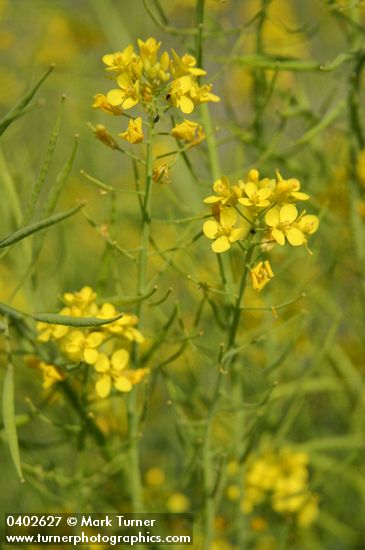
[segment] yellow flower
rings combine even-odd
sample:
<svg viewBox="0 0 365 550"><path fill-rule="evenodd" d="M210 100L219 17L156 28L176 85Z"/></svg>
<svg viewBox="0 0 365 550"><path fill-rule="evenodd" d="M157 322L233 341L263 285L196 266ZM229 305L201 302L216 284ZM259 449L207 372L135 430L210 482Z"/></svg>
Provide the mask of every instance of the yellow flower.
<svg viewBox="0 0 365 550"><path fill-rule="evenodd" d="M161 45L161 42L157 42L155 38L148 38L145 42L140 39L137 40L140 50L140 54L143 62L148 62L149 66L153 65L156 63L158 51Z"/></svg>
<svg viewBox="0 0 365 550"><path fill-rule="evenodd" d="M172 81L167 97L172 104L176 107L180 108L182 112L186 114L190 114L194 109L194 103L189 95L192 90L194 86L194 82L191 76L186 75L176 79Z"/></svg>
<svg viewBox="0 0 365 550"><path fill-rule="evenodd" d="M91 332L89 335L79 330L74 330L69 336L67 341L64 346L65 352L70 359L75 362L79 361L83 361L90 365L95 364L99 356L99 352L97 348L101 345L104 339L104 335L100 332Z"/></svg>
<svg viewBox="0 0 365 550"><path fill-rule="evenodd" d="M121 89L114 89L110 90L107 94L107 100L113 107L120 106L124 109L127 110L133 107L138 104L139 100L139 87L140 85L139 80L134 81L134 80L129 72L122 72L117 78L117 82Z"/></svg>
<svg viewBox="0 0 365 550"><path fill-rule="evenodd" d="M129 123L128 128L125 132L117 134L121 137L130 143L134 144L142 142L144 138L142 127L142 119L143 118L139 117L135 119L130 119Z"/></svg>
<svg viewBox="0 0 365 550"><path fill-rule="evenodd" d="M206 221L203 226L203 233L209 238L214 240L211 246L213 251L217 253L221 253L227 251L231 246L231 244L242 238L245 232L244 228L235 228L233 227L237 220L237 213L231 208L223 208L220 213L220 221L212 220Z"/></svg>
<svg viewBox="0 0 365 550"><path fill-rule="evenodd" d="M212 93L211 94L212 85L208 85L198 86L195 82L190 91L191 98L194 104L199 104L209 102L220 102L220 97Z"/></svg>
<svg viewBox="0 0 365 550"><path fill-rule="evenodd" d="M42 388L46 389L50 388L54 384L64 379L64 376L58 371L56 367L50 364L43 362L39 362L38 367L42 372L43 376L43 383Z"/></svg>
<svg viewBox="0 0 365 550"><path fill-rule="evenodd" d="M113 353L113 354L110 360L105 353L100 353L95 363L94 368L100 375L96 383L95 389L98 395L103 398L107 397L111 391L112 383L120 392L129 392L132 388L132 384L129 379L125 376L124 371L129 361L129 354L127 350L123 349L119 349Z"/></svg>
<svg viewBox="0 0 365 550"><path fill-rule="evenodd" d="M110 393L113 384L118 391L123 393L127 393L131 391L133 386L141 382L146 377L150 369L140 368L141 369L125 370L129 361L129 354L127 350L123 349L117 349L110 358L104 353L100 353L97 360L94 365L95 370L99 375L95 387L97 394L102 398L107 397Z"/></svg>
<svg viewBox="0 0 365 550"><path fill-rule="evenodd" d="M114 106L108 101L106 96L103 94L99 94L94 95L94 102L92 106L92 107L96 109L100 109L105 112L110 114L117 115L121 115L123 111L122 110L119 106Z"/></svg>
<svg viewBox="0 0 365 550"><path fill-rule="evenodd" d="M130 341L134 341L138 343L142 343L145 341L143 336L138 329L134 328L138 323L138 316L131 314L124 314L121 318L114 322L101 327L107 332L124 337ZM104 303L96 317L103 319L109 319L117 316L118 312L112 304L108 303Z"/></svg>
<svg viewBox="0 0 365 550"><path fill-rule="evenodd" d="M213 187L214 190L217 195L212 195L205 198L203 202L207 204L212 204L219 203L223 206L226 205L230 205L234 206L237 202L238 198L242 196L242 192L239 186L231 186L229 180L226 176L222 176L222 178L214 182Z"/></svg>
<svg viewBox="0 0 365 550"><path fill-rule="evenodd" d="M172 49L171 73L174 78L178 78L185 75L190 74L196 76L202 76L206 74L204 70L196 67L197 60L191 55L185 54L181 57L178 56L176 52Z"/></svg>
<svg viewBox="0 0 365 550"><path fill-rule="evenodd" d="M58 325L50 324L42 322L38 322L36 327L39 332L38 337L37 335L37 340L41 342L47 342L51 340L59 340L66 336L69 330L69 327L64 325Z"/></svg>
<svg viewBox="0 0 365 550"><path fill-rule="evenodd" d="M261 291L266 285L274 276L269 261L260 261L250 272L251 279L253 288L258 291Z"/></svg>
<svg viewBox="0 0 365 550"><path fill-rule="evenodd" d="M252 208L256 211L261 208L265 208L270 205L270 201L268 199L272 193L272 189L263 187L259 190L258 186L254 183L250 181L244 185L243 190L246 196L238 199L239 203L243 205Z"/></svg>
<svg viewBox="0 0 365 550"><path fill-rule="evenodd" d="M191 121L185 119L182 123L175 125L171 132L173 137L189 142L193 145L200 143L204 139L205 135L204 131L201 125L197 122Z"/></svg>
<svg viewBox="0 0 365 550"><path fill-rule="evenodd" d="M85 286L78 291L71 293L72 292L67 292L63 294L63 299L65 303L69 306L74 306L82 310L88 310L94 303L97 297L97 295L93 289L89 286Z"/></svg>
<svg viewBox="0 0 365 550"><path fill-rule="evenodd" d="M283 204L288 202L292 202L302 200L309 200L309 195L300 191L300 183L298 179L292 178L284 180L281 175L277 170L276 174L277 180L273 196L274 201L278 204Z"/></svg>
<svg viewBox="0 0 365 550"><path fill-rule="evenodd" d="M121 52L116 52L111 54L107 54L103 56L102 60L107 66L106 70L115 72L119 73L126 69L129 65L136 57L134 50L133 45L129 45Z"/></svg>
<svg viewBox="0 0 365 550"><path fill-rule="evenodd" d="M265 216L265 222L269 227L271 236L279 245L284 246L286 238L292 246L299 246L305 243L305 237L303 233L299 228L294 226L294 223L298 216L298 210L293 204L287 204L281 207L274 207L267 212Z"/></svg>

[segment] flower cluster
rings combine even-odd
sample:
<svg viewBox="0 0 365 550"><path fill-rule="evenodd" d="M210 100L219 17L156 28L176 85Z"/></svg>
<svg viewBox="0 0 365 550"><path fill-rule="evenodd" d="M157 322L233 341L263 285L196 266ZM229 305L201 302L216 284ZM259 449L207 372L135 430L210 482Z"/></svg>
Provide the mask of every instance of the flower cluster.
<svg viewBox="0 0 365 550"><path fill-rule="evenodd" d="M129 392L134 385L142 381L148 373L148 369L127 369L129 359L128 342L144 343L144 337L136 327L139 319L133 314L123 314L120 318L108 324L87 329L75 328L71 326L51 324L41 322L37 323L38 341L43 342L54 341L65 358L72 363L77 364L83 363L92 366L96 375L95 389L99 397L107 397L113 387L122 392ZM113 319L118 317L118 312L111 303L105 302L99 306L96 302L97 295L91 287L86 286L77 292L63 294L63 300L65 305L58 314L77 318L88 317L99 319ZM49 387L54 383L62 379L62 375L57 375L58 371L56 367L39 363L39 367L44 375L44 387Z"/></svg>
<svg viewBox="0 0 365 550"><path fill-rule="evenodd" d="M145 41L138 39L138 52L133 45L128 45L124 50L102 56L109 77L116 81L116 86L105 94L98 93L94 98L93 107L113 115L119 115L140 104L144 110L157 118L171 107L176 107L185 114L192 113L196 105L208 102L217 102L221 99L211 92L212 86L207 84L199 85L198 78L207 74L204 70L196 66L196 60L191 54L185 54L181 57L172 49L170 54L166 51L160 54L161 42L157 42L155 38L149 38ZM176 125L171 135L196 144L203 139L203 130L196 122L186 120L181 124ZM118 135L133 144L142 142L144 138L141 118L132 118L126 131Z"/></svg>
<svg viewBox="0 0 365 550"><path fill-rule="evenodd" d="M204 203L212 205L212 212L214 219L205 222L203 228L204 233L208 238L213 239L212 248L215 253L222 253L229 249L234 242L245 239L249 232L256 234L258 229L263 226L265 232L260 244L271 245L278 244L282 246L287 242L293 246L307 245L307 237L317 231L319 223L317 216L307 214L304 209L300 214L294 203L310 199L308 195L300 191L300 182L294 178L284 180L278 171L273 179L266 178L260 179L259 171L252 169L245 180L240 180L233 186L225 175L213 185L215 194L205 198Z"/></svg>
<svg viewBox="0 0 365 550"><path fill-rule="evenodd" d="M277 452L267 451L257 456L252 457L247 468L244 481L245 488L242 509L245 514L250 514L257 507L269 503L272 510L281 515L294 517L299 527L307 527L316 519L318 512L318 496L309 490L309 480L308 465L309 459L307 453L295 452L288 448L283 448Z"/></svg>

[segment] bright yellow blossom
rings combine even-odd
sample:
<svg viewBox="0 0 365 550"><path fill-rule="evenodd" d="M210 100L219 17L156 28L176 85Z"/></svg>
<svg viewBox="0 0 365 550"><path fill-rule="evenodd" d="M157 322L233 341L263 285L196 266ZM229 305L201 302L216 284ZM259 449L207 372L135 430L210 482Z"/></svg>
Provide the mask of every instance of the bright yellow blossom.
<svg viewBox="0 0 365 550"><path fill-rule="evenodd" d="M130 119L128 126L128 129L124 132L117 134L121 137L127 141L132 144L136 144L142 142L144 138L142 127L142 119L143 118L139 117L135 119Z"/></svg>
<svg viewBox="0 0 365 550"><path fill-rule="evenodd" d="M144 338L140 331L134 327L138 324L138 316L131 314L124 314L121 318L114 322L103 326L102 328L106 331L116 335L122 336L130 341L134 341L138 343L144 343ZM97 317L103 319L109 319L118 316L118 312L112 304L105 302L99 310Z"/></svg>
<svg viewBox="0 0 365 550"><path fill-rule="evenodd" d="M63 294L63 299L65 303L69 306L74 306L83 311L89 311L90 308L95 301L97 297L97 295L94 291L90 286L84 286L78 291L71 293L72 292L67 292Z"/></svg>
<svg viewBox="0 0 365 550"><path fill-rule="evenodd" d="M74 330L68 337L67 341L64 345L64 350L67 356L73 361L84 361L91 365L97 361L99 354L98 348L102 343L104 339L103 333L94 331L88 334L79 330Z"/></svg>
<svg viewBox="0 0 365 550"><path fill-rule="evenodd" d="M121 115L123 111L122 110L119 106L115 106L110 103L105 95L99 93L94 96L94 102L92 106L93 108L102 110L103 111L109 114L117 115Z"/></svg>
<svg viewBox="0 0 365 550"><path fill-rule="evenodd" d="M191 121L185 119L182 123L175 125L171 132L173 137L186 141L191 143L191 145L195 145L199 143L204 139L205 135L204 131L201 125L197 122Z"/></svg>
<svg viewBox="0 0 365 550"><path fill-rule="evenodd" d="M116 52L111 54L107 54L103 56L102 60L107 66L106 70L115 72L119 73L125 70L136 57L134 50L133 45L129 45L121 52Z"/></svg>
<svg viewBox="0 0 365 550"><path fill-rule="evenodd" d="M298 179L292 178L284 180L281 175L277 170L276 174L277 180L273 194L273 200L278 204L282 205L286 203L291 202L309 199L309 195L300 191L300 183Z"/></svg>
<svg viewBox="0 0 365 550"><path fill-rule="evenodd" d="M110 90L107 94L107 100L113 107L120 106L124 109L127 110L137 105L140 99L140 85L139 80L134 81L134 80L130 74L123 72L117 78L117 82L121 89L114 89Z"/></svg>
<svg viewBox="0 0 365 550"><path fill-rule="evenodd" d="M269 198L272 193L271 189L263 187L264 188L259 189L257 185L253 182L249 182L244 185L243 190L246 196L238 199L239 203L245 206L252 208L256 211L262 208L267 208L270 204Z"/></svg>
<svg viewBox="0 0 365 550"><path fill-rule="evenodd" d="M279 245L284 246L286 238L292 246L299 246L305 243L305 237L302 231L297 227L295 227L294 223L298 217L298 210L293 204L287 204L281 207L274 207L267 212L265 216L265 222L269 227L271 236Z"/></svg>
<svg viewBox="0 0 365 550"><path fill-rule="evenodd" d="M269 261L260 261L255 267L251 269L250 274L253 288L258 291L261 291L266 285L274 276L274 274L271 268Z"/></svg>
<svg viewBox="0 0 365 550"><path fill-rule="evenodd" d="M37 340L41 342L47 342L51 340L59 340L63 338L69 332L69 327L64 325L60 325L50 324L42 322L38 322L36 327L39 332L38 337L37 335Z"/></svg>
<svg viewBox="0 0 365 550"><path fill-rule="evenodd" d="M149 369L141 369L126 370L129 360L129 354L127 350L123 349L117 349L112 355L110 359L105 353L100 353L97 360L94 365L95 370L99 376L96 382L95 389L100 398L106 398L109 394L113 385L119 392L126 393L131 391L133 386L139 383L145 378L149 371Z"/></svg>
<svg viewBox="0 0 365 550"><path fill-rule="evenodd" d="M185 54L181 57L178 56L176 52L172 49L171 72L172 75L175 79L185 75L190 74L196 76L202 76L206 74L204 70L196 67L196 58L189 54Z"/></svg>
<svg viewBox="0 0 365 550"><path fill-rule="evenodd" d="M64 379L64 376L60 373L56 367L50 364L46 363L42 361L36 366L42 371L43 377L43 382L42 386L44 389L48 389L54 384Z"/></svg>
<svg viewBox="0 0 365 550"><path fill-rule="evenodd" d="M174 80L171 85L170 89L168 93L168 98L171 103L176 107L180 108L182 112L186 114L190 114L194 109L194 103L190 97L189 98L191 92L194 87L194 83L193 79L189 75L185 75Z"/></svg>
<svg viewBox="0 0 365 550"><path fill-rule="evenodd" d="M229 180L226 176L222 176L221 179L215 181L213 185L213 189L217 195L212 195L205 198L203 202L207 204L212 204L219 203L223 206L228 205L234 206L237 202L238 198L242 196L242 191L239 186L232 186Z"/></svg>
<svg viewBox="0 0 365 550"><path fill-rule="evenodd" d="M220 221L212 220L206 221L203 226L203 233L209 238L214 240L211 246L213 251L217 253L221 253L227 251L231 246L231 244L243 238L245 232L245 228L237 228L233 227L237 221L237 213L231 208L223 208L220 213Z"/></svg>

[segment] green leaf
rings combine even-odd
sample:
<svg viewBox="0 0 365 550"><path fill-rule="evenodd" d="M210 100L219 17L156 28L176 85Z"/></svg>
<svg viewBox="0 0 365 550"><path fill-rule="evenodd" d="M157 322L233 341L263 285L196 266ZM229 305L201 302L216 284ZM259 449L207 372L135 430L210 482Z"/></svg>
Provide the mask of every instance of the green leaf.
<svg viewBox="0 0 365 550"><path fill-rule="evenodd" d="M19 230L4 238L0 242L0 248L4 248L24 239L31 235L44 229L48 227L56 224L72 216L86 205L82 203L68 210L51 216L42 220L33 223Z"/></svg>
<svg viewBox="0 0 365 550"><path fill-rule="evenodd" d="M112 323L116 321L121 318L124 314L121 314L115 317L107 319L103 319L91 317L77 317L58 314L48 313L41 313L37 314L29 314L34 320L46 323L53 324L70 326L77 327L96 327Z"/></svg>
<svg viewBox="0 0 365 550"><path fill-rule="evenodd" d="M37 203L45 181L48 173L49 168L57 142L60 131L65 101L65 96L62 96L58 113L55 124L50 137L47 150L46 155L36 182L35 182L27 209L24 215L24 224L28 224L33 215Z"/></svg>
<svg viewBox="0 0 365 550"><path fill-rule="evenodd" d="M27 106L33 98L35 94L39 88L53 70L55 65L51 65L44 75L39 79L36 83L22 98L3 118L0 122L0 136L2 135L12 122L26 114L27 110L26 109Z"/></svg>
<svg viewBox="0 0 365 550"><path fill-rule="evenodd" d="M5 334L5 347L8 360L6 372L3 385L3 398L2 402L3 408L3 421L5 437L8 444L10 453L12 460L21 482L24 482L21 465L18 440L17 436L15 412L14 399L14 372L11 357L11 351L9 334L7 320L4 316Z"/></svg>

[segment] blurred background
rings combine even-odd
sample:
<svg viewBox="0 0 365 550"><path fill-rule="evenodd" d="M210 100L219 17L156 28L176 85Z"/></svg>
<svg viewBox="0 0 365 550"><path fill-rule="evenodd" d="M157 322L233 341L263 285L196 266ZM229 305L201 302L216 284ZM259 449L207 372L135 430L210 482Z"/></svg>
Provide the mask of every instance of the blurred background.
<svg viewBox="0 0 365 550"><path fill-rule="evenodd" d="M209 107L219 155L221 172L234 180L244 177L253 166L272 178L278 169L284 177L298 177L303 191L311 195L307 210L320 216L321 227L310 243L313 254L287 247L270 253L275 278L260 295L249 289L245 301L248 308L242 319L241 338L247 345L241 357L245 407L241 420L248 426L257 421L251 453L258 452L262 445L287 446L309 454L311 487L319 497L319 517L307 530L298 529L289 521L266 510L265 527L247 527L253 549L301 548L363 549L365 536L363 520L365 493L364 452L365 393L364 379L365 325L365 191L364 100L361 53L364 48L365 3L352 0L296 2L292 0L207 0L203 65L222 102ZM88 124L104 124L113 135L126 129L124 120L92 109L93 95L110 90L101 56L153 36L162 41L162 49L174 48L180 54L196 51L194 37L166 31L196 26L195 1L146 2L156 20L152 19L142 1L72 0L0 0L0 111L5 114L53 62L57 65L36 95L31 112L13 124L2 137L0 148L0 232L4 236L18 228L42 165L63 93L66 97L59 139L45 184L46 193L72 151L75 133L79 135L77 158L56 209L71 208L79 199L87 199L86 217L81 214L49 230L38 262L32 266L30 239L12 248L0 262L0 301L26 311L58 311L61 294L90 284L101 297L135 295L135 265L108 245L100 233L105 225L122 248L131 249L138 247L140 223L131 160L96 140ZM226 311L224 297L205 302L197 324L197 314L205 296L202 281L217 287L219 275L216 259L206 238L198 238L202 221L176 225L163 221L208 213L202 199L211 193L213 178L206 142L188 152L191 168L181 159L172 167L168 183L154 184L153 215L152 233L158 250L174 248L172 268L158 274L156 300L173 291L159 308L150 307L141 327L150 346L176 306L178 319L158 359L163 361L175 352L183 333L189 344L163 372L153 377L143 429L142 458L146 505L149 511L199 511L201 504L198 449L201 437L200 421L204 419L216 374L211 365L223 336L216 319L216 309L224 326ZM40 374L26 366L20 353L16 358L16 409L19 416L34 412L34 418L18 431L26 484L19 484L5 444L1 443L2 511L113 511L122 508L125 496L112 466L96 476L92 441L81 447L75 436L61 427L77 423L77 416L60 393L45 394ZM99 426L110 437L111 447L119 454L126 428L126 410L119 396L89 404ZM217 457L228 463L226 448L236 415L229 409L230 395L223 395L222 407L213 425ZM236 548L230 532L230 499L222 479L222 505L217 522L216 550ZM104 183L121 189L117 194L101 192L81 171ZM163 154L175 146L169 137L161 136L153 152ZM150 260L150 276L161 270L165 259L156 253ZM230 257L235 271L241 270L239 250ZM255 408L249 405L261 402L276 384L267 401ZM288 307L273 312L270 307L288 303ZM161 122L161 130L169 131L169 122ZM142 154L142 144L132 149Z"/></svg>

